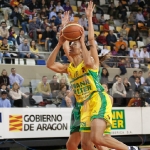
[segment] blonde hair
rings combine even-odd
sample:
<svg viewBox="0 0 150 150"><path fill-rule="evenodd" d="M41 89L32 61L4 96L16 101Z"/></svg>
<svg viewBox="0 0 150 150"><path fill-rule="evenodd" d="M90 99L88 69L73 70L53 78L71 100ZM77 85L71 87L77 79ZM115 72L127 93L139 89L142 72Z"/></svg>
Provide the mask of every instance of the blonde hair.
<svg viewBox="0 0 150 150"><path fill-rule="evenodd" d="M19 84L16 82L14 82L12 86L12 90L15 91L15 90L14 86L17 85L18 87L17 91L18 89L19 91L20 87Z"/></svg>

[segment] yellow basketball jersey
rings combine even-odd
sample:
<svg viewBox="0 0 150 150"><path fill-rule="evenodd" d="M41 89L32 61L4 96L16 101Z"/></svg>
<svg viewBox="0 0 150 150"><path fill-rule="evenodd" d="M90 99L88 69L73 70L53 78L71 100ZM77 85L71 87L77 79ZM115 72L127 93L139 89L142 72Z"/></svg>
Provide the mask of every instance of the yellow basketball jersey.
<svg viewBox="0 0 150 150"><path fill-rule="evenodd" d="M99 82L98 71L98 69L91 69L87 68L84 64L84 62L82 62L76 67L74 67L72 63L70 63L67 70L70 81L71 86L74 92L75 98L76 96L76 101L79 103L83 102L83 101L91 99L95 92L104 91L104 89Z"/></svg>

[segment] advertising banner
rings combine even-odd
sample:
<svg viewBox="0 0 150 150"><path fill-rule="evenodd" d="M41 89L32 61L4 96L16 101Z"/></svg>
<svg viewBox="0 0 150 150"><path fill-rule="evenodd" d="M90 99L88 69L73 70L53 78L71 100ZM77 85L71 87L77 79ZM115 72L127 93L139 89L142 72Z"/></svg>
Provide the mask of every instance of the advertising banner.
<svg viewBox="0 0 150 150"><path fill-rule="evenodd" d="M4 108L5 109L1 109L0 116L0 128L3 130L0 130L0 138L6 139L17 138L38 138L59 137L69 137L70 131L70 125L71 113L72 109L68 108L12 108L8 109ZM113 108L112 113L112 130L111 134L114 135L125 135L142 134L142 118L141 114L142 111L140 107L134 108L135 107L129 108L130 107L121 108L117 107L119 108ZM150 113L146 112L144 112L148 115ZM146 120L144 120L145 122L146 124Z"/></svg>

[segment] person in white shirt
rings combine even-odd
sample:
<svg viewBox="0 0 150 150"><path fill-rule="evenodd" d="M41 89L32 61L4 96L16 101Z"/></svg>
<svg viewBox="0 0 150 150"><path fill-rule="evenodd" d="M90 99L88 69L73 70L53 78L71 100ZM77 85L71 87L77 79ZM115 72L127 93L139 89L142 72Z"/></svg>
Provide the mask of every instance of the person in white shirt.
<svg viewBox="0 0 150 150"><path fill-rule="evenodd" d="M140 9L136 16L136 21L139 22L137 21L144 22L145 22L144 16L143 15Z"/></svg>
<svg viewBox="0 0 150 150"><path fill-rule="evenodd" d="M133 54L133 60L134 68L139 68L139 60L136 54Z"/></svg>
<svg viewBox="0 0 150 150"><path fill-rule="evenodd" d="M148 62L150 61L150 57L148 52L147 51L147 47L144 47L142 51L141 49L140 55L140 59L141 58L143 59L140 61L145 62L143 61Z"/></svg>
<svg viewBox="0 0 150 150"><path fill-rule="evenodd" d="M83 14L79 20L78 23L83 27L84 27L85 30L88 30L88 24L85 14Z"/></svg>
<svg viewBox="0 0 150 150"><path fill-rule="evenodd" d="M63 73L56 73L56 75L59 83L61 79L64 78L65 78L65 79L68 85L69 83L70 85L69 80L67 74Z"/></svg>
<svg viewBox="0 0 150 150"><path fill-rule="evenodd" d="M63 7L62 7L60 2L59 1L56 7L56 12L59 12L60 10L64 11Z"/></svg>
<svg viewBox="0 0 150 150"><path fill-rule="evenodd" d="M52 10L49 14L49 21L53 16L57 17L56 10L56 8L52 8Z"/></svg>
<svg viewBox="0 0 150 150"><path fill-rule="evenodd" d="M106 45L104 45L103 49L101 51L100 55L103 56L109 52L111 51L109 50L108 50Z"/></svg>
<svg viewBox="0 0 150 150"><path fill-rule="evenodd" d="M133 58L133 54L135 57L135 54L137 58L141 57L139 55L139 51L137 50L137 46L135 45L133 45L133 48L130 52L130 57Z"/></svg>
<svg viewBox="0 0 150 150"><path fill-rule="evenodd" d="M143 72L141 71L138 72L138 78L139 76L141 85L143 85L145 82L145 78L141 75L143 75Z"/></svg>

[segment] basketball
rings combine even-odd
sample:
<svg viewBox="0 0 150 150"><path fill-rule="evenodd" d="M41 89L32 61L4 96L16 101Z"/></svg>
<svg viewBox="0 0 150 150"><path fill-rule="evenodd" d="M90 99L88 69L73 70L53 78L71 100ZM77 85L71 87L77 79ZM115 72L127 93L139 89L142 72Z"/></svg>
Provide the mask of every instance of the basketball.
<svg viewBox="0 0 150 150"><path fill-rule="evenodd" d="M72 22L73 23L68 23L62 30L62 34L65 39L69 41L75 41L79 39L81 37L82 33L81 31L83 30L82 26L80 24Z"/></svg>

